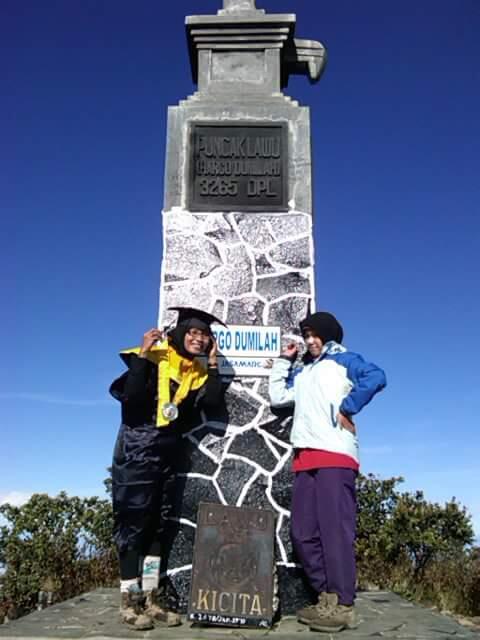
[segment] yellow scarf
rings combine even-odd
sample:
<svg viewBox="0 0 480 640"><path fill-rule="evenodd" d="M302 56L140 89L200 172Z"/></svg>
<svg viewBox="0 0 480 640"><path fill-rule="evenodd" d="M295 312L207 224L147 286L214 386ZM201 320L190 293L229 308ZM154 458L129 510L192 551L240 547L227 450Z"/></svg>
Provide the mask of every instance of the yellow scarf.
<svg viewBox="0 0 480 640"><path fill-rule="evenodd" d="M158 393L156 423L157 428L166 426L171 422L161 414L164 404L170 402L170 380L174 380L179 385L172 401L177 406L183 401L191 390L199 389L207 380L208 372L198 359L190 360L178 354L172 346L166 340L158 345L154 345L146 355L147 359L158 366ZM140 352L140 346L120 352L124 354Z"/></svg>

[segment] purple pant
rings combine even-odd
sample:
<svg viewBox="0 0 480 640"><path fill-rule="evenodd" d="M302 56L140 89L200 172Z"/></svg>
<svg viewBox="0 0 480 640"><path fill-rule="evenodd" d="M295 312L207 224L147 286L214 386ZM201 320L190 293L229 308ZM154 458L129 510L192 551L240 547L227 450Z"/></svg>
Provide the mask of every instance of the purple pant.
<svg viewBox="0 0 480 640"><path fill-rule="evenodd" d="M355 470L340 468L322 468L309 471L296 472L293 487L291 521L291 536L294 547L301 564L313 589L319 593L324 591L337 594L341 605L352 605L355 598L356 569L355 564L356 505Z"/></svg>

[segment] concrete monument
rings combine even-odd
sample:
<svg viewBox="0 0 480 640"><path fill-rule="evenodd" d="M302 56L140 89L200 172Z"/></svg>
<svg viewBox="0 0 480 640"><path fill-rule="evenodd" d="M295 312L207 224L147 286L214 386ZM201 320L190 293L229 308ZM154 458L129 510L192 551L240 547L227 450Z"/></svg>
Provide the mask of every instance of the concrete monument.
<svg viewBox="0 0 480 640"><path fill-rule="evenodd" d="M169 560L169 574L185 610L191 575L192 553L198 506L200 501L273 510L276 535L275 562L281 611L289 613L306 601L306 588L292 552L289 531L292 450L288 438L291 417L271 414L268 401L265 357L280 349L275 331L280 326L283 339L292 339L314 298L310 129L309 110L282 93L291 74L306 74L312 83L319 80L326 61L326 50L319 42L295 39L295 14L268 14L255 6L255 0L225 0L217 15L198 15L185 18L193 79L199 90L176 106L169 107L163 217L163 259L161 273L159 326L165 326L176 317L167 307L179 305L198 307L212 312L236 330L234 342L251 358L244 370L238 367L249 359L230 362L231 381L226 396L228 415L205 420L184 436L190 460L181 475L182 495L175 521L177 530Z"/></svg>

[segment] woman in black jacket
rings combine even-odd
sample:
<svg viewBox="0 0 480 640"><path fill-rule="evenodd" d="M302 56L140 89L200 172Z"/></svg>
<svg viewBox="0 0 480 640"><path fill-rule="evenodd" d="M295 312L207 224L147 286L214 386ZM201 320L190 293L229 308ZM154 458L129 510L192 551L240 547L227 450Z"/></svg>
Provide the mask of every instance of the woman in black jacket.
<svg viewBox="0 0 480 640"><path fill-rule="evenodd" d="M165 520L172 511L172 484L175 480L176 463L179 459L181 435L198 422L199 409L216 406L223 401L224 388L217 367L217 345L209 327L212 322L221 322L209 314L192 308L176 308L179 312L177 326L166 335L157 329L151 329L144 334L142 346L122 352L121 356L129 370L111 384L110 392L122 405L122 422L115 446L112 467L112 488L114 523L114 536L119 555L121 584L121 617L125 623L136 629L151 629L155 620L171 626L180 624L180 617L160 601L157 589L162 539L165 529ZM153 574L156 584L139 586L140 558L145 558L144 565Z"/></svg>

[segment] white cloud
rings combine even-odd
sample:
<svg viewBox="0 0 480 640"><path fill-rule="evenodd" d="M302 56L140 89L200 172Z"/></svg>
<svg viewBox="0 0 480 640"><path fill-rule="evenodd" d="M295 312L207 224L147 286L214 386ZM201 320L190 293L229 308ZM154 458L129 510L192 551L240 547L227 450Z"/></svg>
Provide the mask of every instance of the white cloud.
<svg viewBox="0 0 480 640"><path fill-rule="evenodd" d="M58 395L46 393L22 392L6 392L4 393L0 393L0 399L9 400L19 400L44 403L49 404L73 406L81 406L85 407L107 405L111 403L111 399L107 396L93 400L86 400L73 398L69 398Z"/></svg>
<svg viewBox="0 0 480 640"><path fill-rule="evenodd" d="M21 506L27 502L31 498L32 493L23 492L19 491L11 491L7 493L0 493L0 505L7 504L7 503L13 506Z"/></svg>

